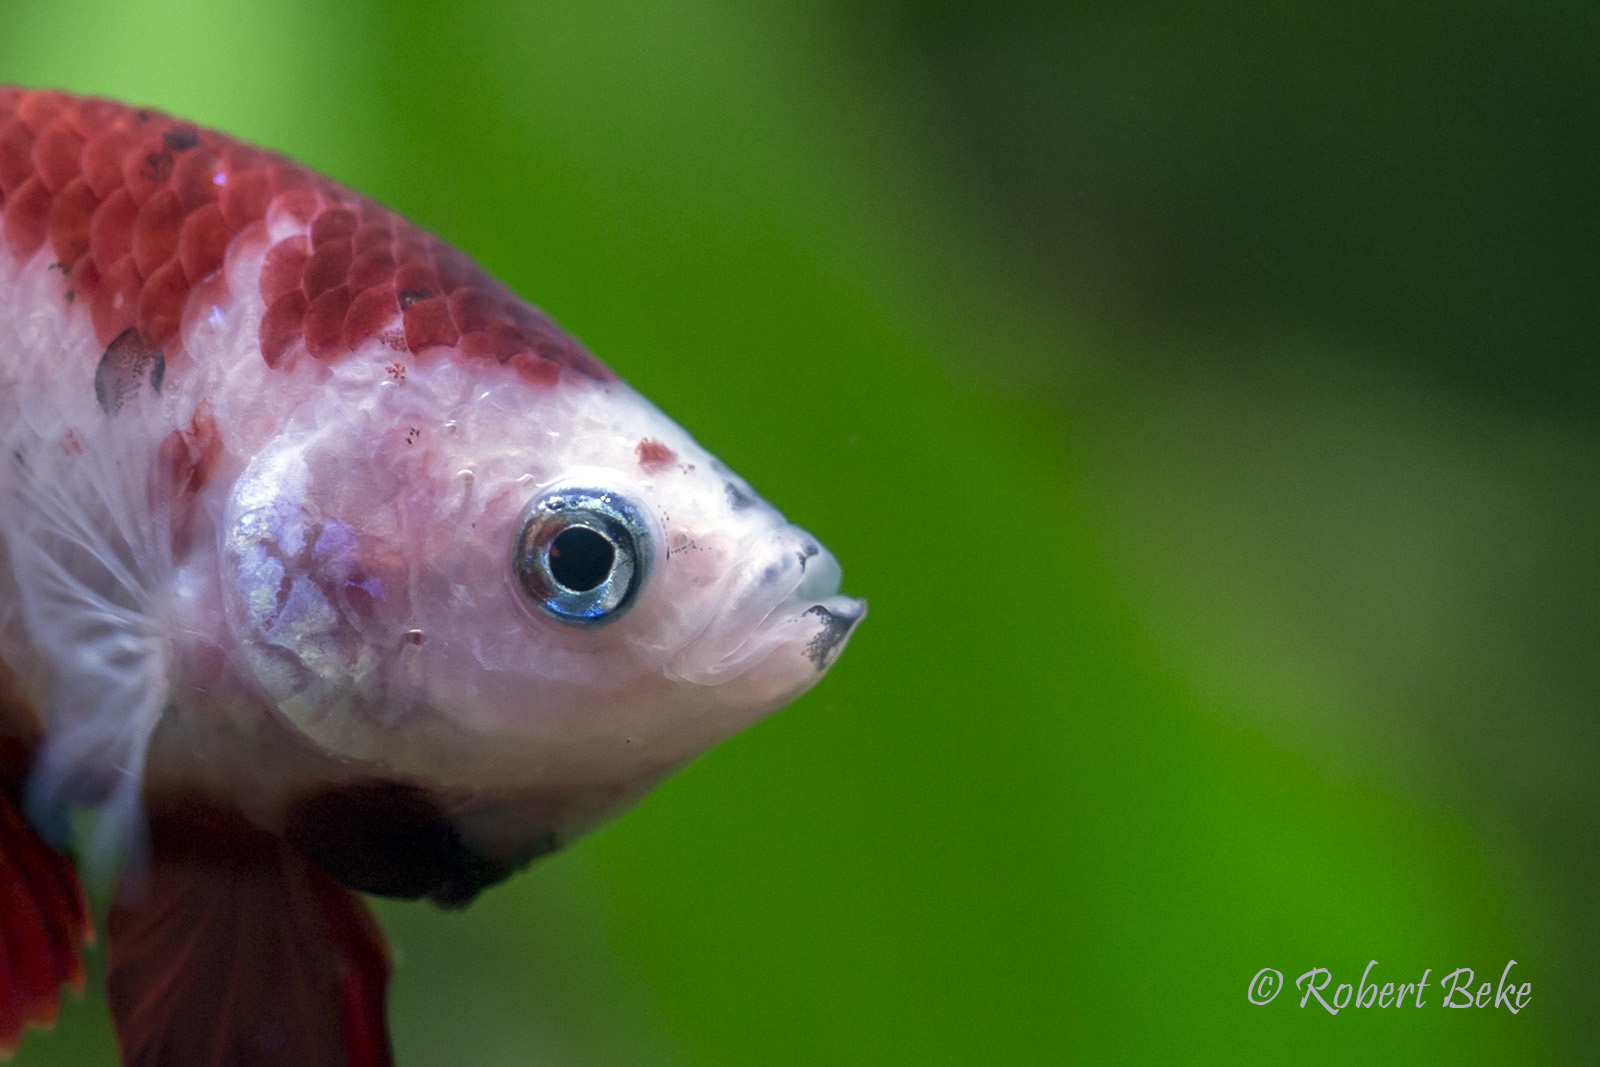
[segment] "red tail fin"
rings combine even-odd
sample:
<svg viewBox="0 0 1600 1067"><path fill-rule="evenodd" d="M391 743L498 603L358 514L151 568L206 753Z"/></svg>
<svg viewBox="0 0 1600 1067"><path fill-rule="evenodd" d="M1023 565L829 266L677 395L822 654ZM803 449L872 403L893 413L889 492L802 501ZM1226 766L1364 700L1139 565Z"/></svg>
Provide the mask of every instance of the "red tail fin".
<svg viewBox="0 0 1600 1067"><path fill-rule="evenodd" d="M13 1052L28 1025L47 1027L55 1021L63 983L81 990L84 979L82 945L93 937L85 902L69 858L46 845L23 818L15 802L29 762L29 747L19 738L0 735L0 1058Z"/></svg>
<svg viewBox="0 0 1600 1067"><path fill-rule="evenodd" d="M115 905L110 918L110 1002L126 1067L270 1067L389 1067L392 1060L382 1012L388 964L382 936L362 902L282 842L230 814L203 808L188 808L152 821L150 865L136 900Z"/></svg>

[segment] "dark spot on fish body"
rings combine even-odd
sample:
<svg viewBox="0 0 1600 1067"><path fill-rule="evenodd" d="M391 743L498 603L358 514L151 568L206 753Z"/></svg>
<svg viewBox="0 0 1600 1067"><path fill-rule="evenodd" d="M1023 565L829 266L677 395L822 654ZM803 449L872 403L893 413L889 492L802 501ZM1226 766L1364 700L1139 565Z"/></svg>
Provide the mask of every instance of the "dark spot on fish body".
<svg viewBox="0 0 1600 1067"><path fill-rule="evenodd" d="M334 787L307 796L289 809L284 836L325 872L350 889L404 899L429 898L444 908L464 907L484 889L505 879L526 863L559 847L554 834L547 834L515 861L496 861L477 852L462 841L455 824L430 793L416 786L391 780L369 779Z"/></svg>
<svg viewBox="0 0 1600 1067"><path fill-rule="evenodd" d="M730 508L735 511L743 510L756 504L754 498L740 485L736 481L728 480L725 484L724 489Z"/></svg>
<svg viewBox="0 0 1600 1067"><path fill-rule="evenodd" d="M417 304L434 298L440 294L430 288L411 288L401 290L398 294L398 302L402 311L407 311Z"/></svg>
<svg viewBox="0 0 1600 1067"><path fill-rule="evenodd" d="M117 336L107 348L97 367L94 382L96 398L102 410L112 417L136 395L142 383L148 381L153 391L159 394L164 375L165 359L161 350L147 344L137 329L130 327Z"/></svg>
<svg viewBox="0 0 1600 1067"><path fill-rule="evenodd" d="M191 128L179 127L165 132L161 136L163 142L171 152L182 152L199 146L201 141L197 131Z"/></svg>
<svg viewBox="0 0 1600 1067"><path fill-rule="evenodd" d="M173 159L170 151L150 152L145 156L139 171L139 176L153 185L162 185L170 178L173 166Z"/></svg>

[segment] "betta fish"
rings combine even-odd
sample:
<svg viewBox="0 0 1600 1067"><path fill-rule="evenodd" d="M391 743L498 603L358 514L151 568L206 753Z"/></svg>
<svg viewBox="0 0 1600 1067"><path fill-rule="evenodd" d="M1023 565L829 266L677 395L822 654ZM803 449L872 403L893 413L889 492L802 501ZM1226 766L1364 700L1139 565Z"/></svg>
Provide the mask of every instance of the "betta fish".
<svg viewBox="0 0 1600 1067"><path fill-rule="evenodd" d="M842 595L836 559L557 326L465 256L388 209L280 156L156 111L59 93L0 87L0 1056L15 1049L26 1027L52 1023L62 987L83 984L83 946L93 935L77 870L117 884L106 929L109 1003L125 1065L223 1064L373 1067L391 1062L383 1008L388 965L384 941L358 892L459 905L617 814L699 753L808 690L835 661L866 607Z"/></svg>

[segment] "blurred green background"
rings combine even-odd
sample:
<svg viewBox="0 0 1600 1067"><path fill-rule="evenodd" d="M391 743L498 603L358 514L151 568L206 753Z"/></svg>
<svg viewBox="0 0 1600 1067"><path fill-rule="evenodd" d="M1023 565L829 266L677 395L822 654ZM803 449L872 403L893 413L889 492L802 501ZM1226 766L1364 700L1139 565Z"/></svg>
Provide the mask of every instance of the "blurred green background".
<svg viewBox="0 0 1600 1067"><path fill-rule="evenodd" d="M830 677L798 705L709 754L621 821L456 913L378 904L396 952L391 1022L401 1065L1577 1062L1599 1042L1600 491L1600 10L1590 4L1387 5L914 3L614 3L4 0L0 80L112 95L183 114L292 154L439 231L548 310L836 553L873 612ZM1492 981L1511 958L1535 994L1524 1012L1441 1010L1436 983L1423 1010L1301 1011L1295 990L1253 1007L1245 988L1259 968L1398 980L1467 966ZM103 995L95 989L21 1049L21 1064L111 1064Z"/></svg>

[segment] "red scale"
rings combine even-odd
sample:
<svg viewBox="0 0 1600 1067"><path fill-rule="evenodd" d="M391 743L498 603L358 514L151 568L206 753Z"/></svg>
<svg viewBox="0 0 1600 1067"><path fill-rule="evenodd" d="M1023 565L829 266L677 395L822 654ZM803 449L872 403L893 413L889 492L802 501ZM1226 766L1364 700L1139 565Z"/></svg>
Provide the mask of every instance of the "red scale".
<svg viewBox="0 0 1600 1067"><path fill-rule="evenodd" d="M88 306L99 341L107 346L127 329L137 329L145 347L174 356L190 294L220 271L234 241L265 236L265 219L287 217L309 225L306 233L283 238L269 249L259 282L265 309L259 333L262 357L275 367L301 350L324 362L342 358L374 338L411 353L447 347L459 358L508 363L533 381L553 385L564 368L601 381L613 377L578 342L463 255L389 210L279 156L153 111L59 93L0 88L0 210L5 248L16 257L30 257L48 242L63 272L63 298Z"/></svg>

